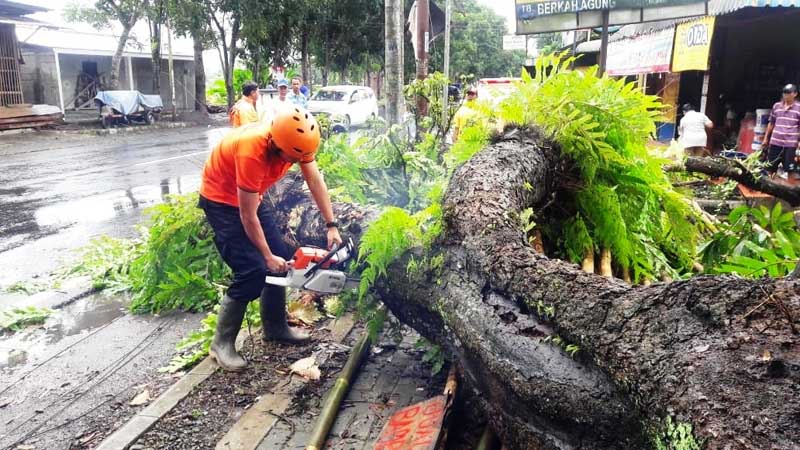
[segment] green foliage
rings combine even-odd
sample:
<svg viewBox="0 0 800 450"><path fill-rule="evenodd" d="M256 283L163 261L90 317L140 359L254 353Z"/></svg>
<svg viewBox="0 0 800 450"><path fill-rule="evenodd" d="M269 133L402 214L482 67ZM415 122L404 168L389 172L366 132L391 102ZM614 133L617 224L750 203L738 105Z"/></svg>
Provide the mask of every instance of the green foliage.
<svg viewBox="0 0 800 450"><path fill-rule="evenodd" d="M459 2L452 14L453 25L451 35L450 62L450 72L456 74L473 74L476 78L517 76L525 61L525 51L505 51L502 46L502 36L507 33L505 19L490 7L475 0L465 0ZM443 45L434 44L431 49L430 67L440 70L443 66Z"/></svg>
<svg viewBox="0 0 800 450"><path fill-rule="evenodd" d="M196 193L183 196L171 196L166 203L154 206L147 210L148 220L141 240L118 240L106 237L93 241L84 252L81 263L72 269L71 274L90 275L96 288L108 289L114 292L128 290L132 293L131 311L135 313L156 313L177 309L189 311L205 311L215 305L230 277L230 271L220 258L213 243L213 235L200 209L196 207L198 197Z"/></svg>
<svg viewBox="0 0 800 450"><path fill-rule="evenodd" d="M546 337L543 342L552 344L560 348L570 355L570 357L574 357L580 350L580 346L576 344L569 343L562 338L558 335L552 335Z"/></svg>
<svg viewBox="0 0 800 450"><path fill-rule="evenodd" d="M0 311L0 331L18 331L28 326L44 323L48 317L52 314L52 310L45 308L38 308L34 306L17 307L6 310Z"/></svg>
<svg viewBox="0 0 800 450"><path fill-rule="evenodd" d="M420 338L414 343L414 348L418 350L424 350L424 354L422 360L423 362L431 364L431 376L437 375L442 369L446 361L445 354L440 346L432 343L426 339Z"/></svg>
<svg viewBox="0 0 800 450"><path fill-rule="evenodd" d="M734 209L729 215L726 222L720 228L699 250L704 265L708 273L730 273L745 277L759 277L763 276L778 277L788 275L800 261L800 235L791 212L784 212L779 202L771 210L764 206L753 208L744 206Z"/></svg>
<svg viewBox="0 0 800 450"><path fill-rule="evenodd" d="M215 105L227 105L227 93L224 79L219 78L210 83L206 90L206 99L208 104ZM233 72L233 89L236 100L241 94L242 85L247 81L253 80L253 75L250 70L239 68L235 68Z"/></svg>
<svg viewBox="0 0 800 450"><path fill-rule="evenodd" d="M654 433L652 437L653 445L656 450L701 450L702 446L695 438L692 431L692 425L688 423L673 422L672 418L668 416L665 420L662 428Z"/></svg>
<svg viewBox="0 0 800 450"><path fill-rule="evenodd" d="M22 280L24 281L19 281L2 288L0 288L0 292L13 293L21 293L27 295L32 295L44 291L48 289L48 285L45 283L36 282L28 280Z"/></svg>
<svg viewBox="0 0 800 450"><path fill-rule="evenodd" d="M520 126L536 125L557 142L566 161L567 171L562 176L561 204L565 206L565 216L549 215L550 222L541 224L552 240L561 243L559 251L573 262L580 262L588 249L610 248L617 266L623 270L632 269L634 280L660 278L661 270L673 274L689 270L693 264L698 237L695 214L686 199L673 189L661 166L663 161L650 155L645 145L655 130L654 120L661 114L662 106L656 97L642 94L633 83L597 76L596 68L583 72L566 70L575 59L558 55L547 55L537 59L534 78L524 72L515 94L510 96L495 109L482 109L487 119Z"/></svg>
<svg viewBox="0 0 800 450"><path fill-rule="evenodd" d="M444 88L449 85L451 81L440 72L433 72L427 76L424 80L415 79L410 83L404 87L403 93L407 104L416 117L420 117L417 110L417 105L416 100L418 96L426 99L428 111L427 117L432 121L432 128L436 130L438 139L449 131L452 124L452 119L459 108L463 104L463 100L460 102L448 101L448 123L442 123L442 113L444 108L443 101ZM466 85L470 80L466 77L462 77L461 81L462 85Z"/></svg>

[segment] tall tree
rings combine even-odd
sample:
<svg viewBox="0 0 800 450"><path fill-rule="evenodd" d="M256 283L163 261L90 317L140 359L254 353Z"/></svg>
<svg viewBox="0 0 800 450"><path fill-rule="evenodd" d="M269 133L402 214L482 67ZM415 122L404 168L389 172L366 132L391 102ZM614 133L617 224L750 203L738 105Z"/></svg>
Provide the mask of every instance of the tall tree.
<svg viewBox="0 0 800 450"><path fill-rule="evenodd" d="M160 94L161 56L161 35L162 25L165 23L167 15L167 7L166 0L150 0L146 13L150 35L150 44L152 64L152 77L153 75L152 85L153 93Z"/></svg>
<svg viewBox="0 0 800 450"><path fill-rule="evenodd" d="M111 89L120 89L119 81L120 63L132 29L145 12L149 2L140 0L97 0L93 7L87 7L77 3L70 3L64 11L64 17L71 22L82 22L89 23L98 30L108 28L111 22L118 21L122 27L122 31L119 37L118 44L112 59L111 70L107 87Z"/></svg>
<svg viewBox="0 0 800 450"><path fill-rule="evenodd" d="M507 33L505 19L490 8L479 3L475 0L460 0L458 8L454 8L452 19L450 74L473 75L478 78L487 77L519 76L525 60L525 51L507 51L502 49L502 36ZM430 64L432 70L442 71L443 67L443 45L439 45L437 40L432 47Z"/></svg>
<svg viewBox="0 0 800 450"><path fill-rule="evenodd" d="M385 0L385 64L386 86L386 119L389 124L399 124L402 118L403 60L404 32L404 9L402 0Z"/></svg>
<svg viewBox="0 0 800 450"><path fill-rule="evenodd" d="M233 105L235 97L233 85L233 71L239 50L238 46L244 12L244 0L203 0L203 6L205 14L205 19L215 45L218 51L223 70L227 96L228 108Z"/></svg>
<svg viewBox="0 0 800 450"><path fill-rule="evenodd" d="M208 24L204 0L167 0L168 14L173 32L180 36L189 37L193 40L195 75L195 110L207 115L206 92L206 81L203 57L203 50L213 45L212 33Z"/></svg>

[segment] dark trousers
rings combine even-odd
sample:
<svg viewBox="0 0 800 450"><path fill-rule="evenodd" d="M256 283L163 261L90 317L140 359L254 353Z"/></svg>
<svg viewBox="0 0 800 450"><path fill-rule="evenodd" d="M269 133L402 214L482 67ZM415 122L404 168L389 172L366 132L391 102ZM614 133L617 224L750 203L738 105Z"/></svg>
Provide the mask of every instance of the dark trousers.
<svg viewBox="0 0 800 450"><path fill-rule="evenodd" d="M201 196L198 205L205 213L206 217L214 232L214 242L225 263L231 268L234 274L234 279L227 292L228 296L237 301L248 302L258 297L265 286L265 278L269 273L263 256L250 240L244 229L238 208L209 200ZM280 256L288 260L291 255L286 245L281 238L281 234L268 207L262 202L258 207L257 214L268 244L273 254Z"/></svg>
<svg viewBox="0 0 800 450"><path fill-rule="evenodd" d="M784 171L789 171L789 169L794 163L796 147L783 147L772 145L770 145L768 152L769 171L773 173L777 171L780 164L782 163Z"/></svg>

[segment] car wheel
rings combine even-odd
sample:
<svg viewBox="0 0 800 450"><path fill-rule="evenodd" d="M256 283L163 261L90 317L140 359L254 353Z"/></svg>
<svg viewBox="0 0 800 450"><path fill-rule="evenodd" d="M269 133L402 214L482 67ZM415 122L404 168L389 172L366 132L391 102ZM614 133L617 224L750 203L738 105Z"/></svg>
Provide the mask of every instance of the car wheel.
<svg viewBox="0 0 800 450"><path fill-rule="evenodd" d="M349 115L346 115L345 117L344 124L347 129L349 129L351 125L351 119Z"/></svg>
<svg viewBox="0 0 800 450"><path fill-rule="evenodd" d="M148 111L145 116L145 123L148 125L153 125L155 121L155 119L153 113L150 111Z"/></svg>

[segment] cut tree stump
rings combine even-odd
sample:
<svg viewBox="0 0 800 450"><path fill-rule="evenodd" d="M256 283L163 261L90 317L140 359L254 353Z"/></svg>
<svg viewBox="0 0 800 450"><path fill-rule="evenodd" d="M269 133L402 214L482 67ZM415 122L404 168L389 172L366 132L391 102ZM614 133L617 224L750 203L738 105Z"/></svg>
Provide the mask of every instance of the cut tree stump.
<svg viewBox="0 0 800 450"><path fill-rule="evenodd" d="M690 424L708 449L800 449L800 341L795 322L800 314L800 281L795 278L746 280L729 276L699 276L688 280L637 286L583 271L579 266L535 253L510 213L542 204L557 187L557 148L530 130L492 144L455 171L443 201L444 231L427 256L443 255L445 263L441 269L423 269L410 273L405 267L412 253L425 257L423 249L414 249L393 264L374 288L395 316L444 348L464 368L465 387L478 393L491 425L509 449L650 449L650 436L666 416ZM284 180L272 200L278 214L292 225L285 230L288 243L324 244L324 222L301 189L297 177ZM338 203L335 207L343 233L357 239L378 213L375 209ZM581 348L573 358L555 342L554 335Z"/></svg>

